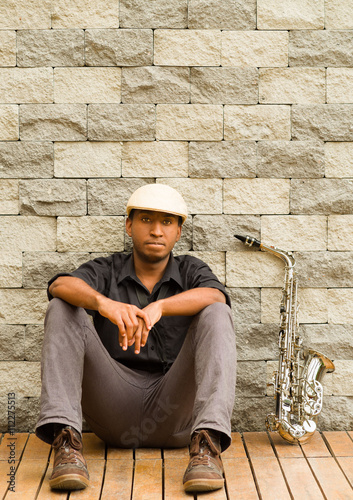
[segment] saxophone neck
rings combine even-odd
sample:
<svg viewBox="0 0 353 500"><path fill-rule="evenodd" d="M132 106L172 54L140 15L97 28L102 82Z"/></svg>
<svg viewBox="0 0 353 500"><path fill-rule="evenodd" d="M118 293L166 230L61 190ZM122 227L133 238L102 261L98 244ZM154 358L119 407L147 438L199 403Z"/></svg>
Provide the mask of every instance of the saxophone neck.
<svg viewBox="0 0 353 500"><path fill-rule="evenodd" d="M264 244L259 240L255 238L248 235L244 236L240 235L235 235L235 237L241 241L247 246L256 248L262 251L271 253L279 258L283 260L287 268L293 268L295 264L295 260L293 255L291 252L285 251L273 246L269 246Z"/></svg>

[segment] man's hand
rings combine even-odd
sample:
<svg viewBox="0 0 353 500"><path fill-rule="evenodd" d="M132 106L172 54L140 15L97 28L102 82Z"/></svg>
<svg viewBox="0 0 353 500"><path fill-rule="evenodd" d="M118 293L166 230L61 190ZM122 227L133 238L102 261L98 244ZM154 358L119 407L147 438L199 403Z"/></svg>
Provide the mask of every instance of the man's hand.
<svg viewBox="0 0 353 500"><path fill-rule="evenodd" d="M98 311L101 315L105 317L118 326L119 330L119 342L123 349L124 350L137 341L135 352L140 350L141 339L145 340L144 341L143 345L145 345L149 332L153 324L151 323L150 318L147 312L133 305L114 301L106 297L99 298Z"/></svg>
<svg viewBox="0 0 353 500"><path fill-rule="evenodd" d="M161 301L157 301L150 304L143 309L143 312L148 316L150 323L151 328L146 328L145 320L141 318L137 318L138 322L138 326L134 333L132 337L128 336L124 337L119 334L119 342L124 350L129 346L135 344L135 354L139 354L141 347L144 347L147 341L150 329L159 321L162 315L162 305Z"/></svg>

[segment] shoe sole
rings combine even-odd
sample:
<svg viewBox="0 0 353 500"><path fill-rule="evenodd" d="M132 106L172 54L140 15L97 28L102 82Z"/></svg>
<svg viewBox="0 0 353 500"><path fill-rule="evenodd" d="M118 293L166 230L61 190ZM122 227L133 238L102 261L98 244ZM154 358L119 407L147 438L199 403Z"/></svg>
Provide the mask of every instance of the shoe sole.
<svg viewBox="0 0 353 500"><path fill-rule="evenodd" d="M195 480L190 480L185 483L184 484L184 489L186 492L205 491L210 491L219 489L223 488L224 484L224 479L213 479L215 480L209 479L210 480L202 479L193 479Z"/></svg>
<svg viewBox="0 0 353 500"><path fill-rule="evenodd" d="M89 480L80 475L74 474L66 474L68 475L63 475L51 480L49 480L49 484L52 489L56 489L77 490L86 488L89 484Z"/></svg>

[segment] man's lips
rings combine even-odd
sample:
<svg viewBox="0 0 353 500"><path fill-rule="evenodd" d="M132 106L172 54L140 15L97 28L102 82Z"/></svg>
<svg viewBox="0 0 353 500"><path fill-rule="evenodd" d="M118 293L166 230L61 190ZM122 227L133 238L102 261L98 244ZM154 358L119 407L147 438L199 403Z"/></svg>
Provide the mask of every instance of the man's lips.
<svg viewBox="0 0 353 500"><path fill-rule="evenodd" d="M164 246L166 245L162 242L154 241L149 241L145 243L148 246Z"/></svg>

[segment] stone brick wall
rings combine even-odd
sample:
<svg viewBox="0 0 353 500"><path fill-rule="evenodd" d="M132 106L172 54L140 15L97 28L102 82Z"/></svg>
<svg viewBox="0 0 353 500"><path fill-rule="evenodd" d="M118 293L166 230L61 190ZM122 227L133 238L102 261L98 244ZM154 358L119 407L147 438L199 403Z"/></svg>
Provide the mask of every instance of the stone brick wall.
<svg viewBox="0 0 353 500"><path fill-rule="evenodd" d="M280 289L283 281L283 263L270 255L245 249L232 235L249 233L268 243L295 252L300 282L301 332L307 344L324 352L336 362L336 372L324 379L326 393L319 427L337 430L352 427L353 404L352 289L353 268L353 0L345 0L125 0L55 0L10 0L0 3L0 427L7 429L6 394L15 391L17 399L16 417L18 430L32 430L36 419L40 389L40 355L48 278L59 270L71 270L91 257L132 247L124 233L124 207L131 192L144 183L163 182L179 189L188 203L191 214L176 252L189 252L206 260L227 286L232 297L238 347L238 381L234 419L234 430L263 430L265 414L273 409L274 401L266 384L276 363Z"/></svg>

